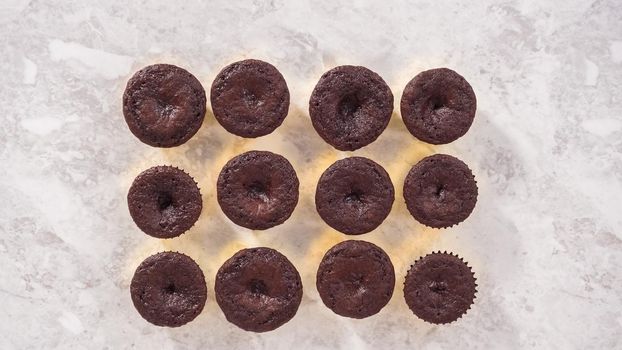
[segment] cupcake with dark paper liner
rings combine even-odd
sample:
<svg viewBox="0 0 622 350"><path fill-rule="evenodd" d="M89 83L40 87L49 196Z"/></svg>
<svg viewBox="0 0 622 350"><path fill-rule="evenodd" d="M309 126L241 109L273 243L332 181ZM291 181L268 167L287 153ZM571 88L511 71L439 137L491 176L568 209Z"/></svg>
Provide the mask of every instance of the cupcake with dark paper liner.
<svg viewBox="0 0 622 350"><path fill-rule="evenodd" d="M202 197L197 183L189 174L177 167L165 165L151 167L138 175L133 182L128 192L127 198L130 214L135 223L144 233L157 238L174 238L188 231L197 221L202 210Z"/></svg>
<svg viewBox="0 0 622 350"><path fill-rule="evenodd" d="M419 318L429 323L436 324L445 324L453 322L465 315L473 304L477 290L477 285L475 275L470 266L457 254L438 251L419 258L409 269L406 276L404 286L404 298L411 311Z"/></svg>

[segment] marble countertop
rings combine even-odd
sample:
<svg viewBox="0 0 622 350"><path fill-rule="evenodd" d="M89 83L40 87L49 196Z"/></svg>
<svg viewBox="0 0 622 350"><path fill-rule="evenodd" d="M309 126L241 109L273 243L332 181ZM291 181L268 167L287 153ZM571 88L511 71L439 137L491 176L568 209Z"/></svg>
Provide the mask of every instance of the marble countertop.
<svg viewBox="0 0 622 350"><path fill-rule="evenodd" d="M0 176L0 249L2 310L0 349L140 348L264 349L519 349L609 349L622 347L622 241L620 206L622 195L622 2L617 0L393 1L350 0L341 4L337 1L76 1L3 0L0 6L1 79ZM291 110L283 126L268 136L248 141L226 133L209 111L201 131L185 145L172 149L155 149L142 144L128 130L121 113L121 95L129 75L143 66L161 61L187 67L207 88L222 66L242 58L260 58L275 64L285 76L291 92ZM388 128L374 144L352 153L336 152L313 131L307 112L307 100L316 81L325 70L341 64L364 65L379 73L391 87L398 102L406 82L423 69L446 66L459 72L471 82L478 97L478 113L469 133L451 145L433 146L416 141L407 131L396 109ZM333 161L353 154L371 157L387 169L396 187L396 203L382 227L359 238L380 245L392 258L396 268L396 290L390 303L379 314L364 320L344 319L324 307L314 286L316 267L329 246L348 238L325 225L314 210L313 195L319 174ZM267 334L246 333L226 321L213 296L214 271L237 249L260 245L270 246L286 254L301 273L305 293L298 314L287 325ZM228 158L250 149L272 150L289 158L301 179L300 203L289 222L270 230L255 233L232 224L221 212L215 200L215 178ZM129 282L137 264L149 254L169 249L182 251L196 259L206 274L209 298L204 312L188 325L174 330L155 327L144 321L133 308L129 294ZM421 158L439 151L461 157L474 171L480 190L476 211L464 223L447 230L426 229L407 214L400 187L409 168ZM193 174L202 188L204 209L198 224L181 238L160 241L142 234L129 217L125 196L134 175L155 164L174 164ZM402 288L404 273L417 257L433 250L455 251L471 263L478 279L479 292L473 309L458 322L443 326L432 326L416 318L404 304Z"/></svg>

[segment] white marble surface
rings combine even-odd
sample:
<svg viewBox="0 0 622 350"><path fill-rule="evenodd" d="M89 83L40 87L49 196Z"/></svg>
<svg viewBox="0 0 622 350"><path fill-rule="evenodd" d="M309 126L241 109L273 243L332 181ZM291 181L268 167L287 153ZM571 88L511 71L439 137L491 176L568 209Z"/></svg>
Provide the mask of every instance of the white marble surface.
<svg viewBox="0 0 622 350"><path fill-rule="evenodd" d="M303 1L71 1L3 0L0 4L0 98L3 121L0 130L0 247L2 315L0 322L0 348L118 349L122 348L283 349L441 349L462 348L485 349L609 349L622 347L622 241L620 210L622 190L622 2L617 0L395 1L350 0L345 7L332 0ZM349 155L332 150L313 131L306 110L311 89L323 71L340 64L362 64L378 72L390 85L398 102L405 83L421 70L445 65L459 71L471 82L478 96L478 114L469 134L451 145L433 147L416 141L406 130L397 111L378 142L353 153L371 157L387 168L396 186L396 202L388 219L378 230L360 237L382 246L396 263L397 287L391 302L376 316L360 321L341 318L323 306L314 285L315 270L326 248L347 238L324 225L314 210L313 194L318 176L333 160ZM185 145L171 150L151 149L132 136L123 120L120 101L125 82L135 69L156 62L170 62L191 70L207 88L220 68L236 59L253 57L270 61L283 72L292 93L291 111L283 126L267 137L247 141L225 133L209 112L201 132ZM213 297L213 275L222 262L239 248L259 245L271 246L285 253L301 271L305 294L297 317L274 332L259 335L244 332L226 322ZM301 201L290 221L274 229L258 233L239 228L226 219L215 202L215 179L221 166L233 155L252 148L279 152L291 160L301 179ZM156 328L141 319L131 304L128 287L134 269L145 256L166 249L180 250L194 257L206 273L209 297L205 310L195 321L179 329ZM400 186L410 166L425 155L444 151L464 159L475 173L480 189L478 205L467 222L447 230L427 230L407 215ZM198 225L179 239L160 241L140 233L129 216L124 196L133 177L146 167L164 163L179 165L194 175L202 187L204 209ZM438 249L458 252L474 266L480 287L475 306L464 318L449 326L431 326L414 317L403 302L402 282L409 264L421 254Z"/></svg>

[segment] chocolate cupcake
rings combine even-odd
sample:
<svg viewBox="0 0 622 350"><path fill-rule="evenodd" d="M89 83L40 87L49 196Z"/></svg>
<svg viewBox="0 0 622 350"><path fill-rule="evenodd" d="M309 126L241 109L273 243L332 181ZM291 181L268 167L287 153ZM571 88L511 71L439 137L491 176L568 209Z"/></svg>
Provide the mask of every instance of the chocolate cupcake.
<svg viewBox="0 0 622 350"><path fill-rule="evenodd" d="M405 281L404 290L404 296L407 304L415 315L427 322L437 324L449 323L457 320L469 310L474 300L477 286L475 277L471 269L463 259L451 253L444 253L439 252L426 255L415 262L408 271Z"/></svg>
<svg viewBox="0 0 622 350"><path fill-rule="evenodd" d="M302 284L300 276L296 269L286 257L273 249L261 247L260 248L244 249L238 252L225 262L216 274L215 290L216 300L228 321L245 330L256 332L264 332L273 330L281 326L293 318L297 311L302 297Z"/></svg>
<svg viewBox="0 0 622 350"><path fill-rule="evenodd" d="M260 60L248 59L231 64L224 68L217 76L212 85L210 98L215 118L228 131L236 135L248 138L253 138L269 134L282 124L288 112L290 96L287 85L282 75L273 65Z"/></svg>
<svg viewBox="0 0 622 350"><path fill-rule="evenodd" d="M205 279L202 270L191 258L183 254L174 252L161 252L147 258L138 267L131 281L130 290L133 303L137 310L144 319L157 326L178 327L190 322L200 314L203 309L207 299L207 291Z"/></svg>
<svg viewBox="0 0 622 350"><path fill-rule="evenodd" d="M313 91L309 104L309 111L313 126L322 138L338 150L351 151L358 149L375 141L388 125L393 109L393 96L389 87L379 75L364 67L347 65L334 68L323 74Z"/></svg>
<svg viewBox="0 0 622 350"><path fill-rule="evenodd" d="M363 234L371 231L380 225L389 214L394 200L394 189L388 174L383 167L369 159L361 157L352 157L336 161L323 173L318 183L315 196L316 208L319 214L326 223L338 231L348 234Z"/></svg>
<svg viewBox="0 0 622 350"><path fill-rule="evenodd" d="M411 134L420 140L433 144L445 144L454 141L465 134L469 129L473 121L476 110L476 96L469 83L460 75L454 71L446 68L439 68L422 72L413 78L405 87L401 101L401 112L403 121Z"/></svg>
<svg viewBox="0 0 622 350"><path fill-rule="evenodd" d="M217 197L219 205L226 216L236 224L253 230L263 230L281 224L289 218L298 202L298 194L299 182L294 169L287 159L279 155L265 151L251 151L239 155L229 161L221 171L217 183Z"/></svg>
<svg viewBox="0 0 622 350"><path fill-rule="evenodd" d="M181 145L190 139L201 127L206 112L206 99L205 92L201 84L191 73L177 66L166 64L155 64L144 68L134 74L127 84L123 97L123 111L125 119L132 133L143 142L154 147L172 147Z"/></svg>
<svg viewBox="0 0 622 350"><path fill-rule="evenodd" d="M388 255L379 247L371 243L363 241L349 240L333 246L324 256L317 272L316 285L321 298L325 305L338 315L360 319L376 314L389 302L393 293L395 282L394 268Z"/></svg>
<svg viewBox="0 0 622 350"><path fill-rule="evenodd" d="M144 171L136 177L129 190L127 198L130 214L137 226L148 235L158 238L172 238L180 235L192 227L199 217L202 209L202 198L198 187L193 178L182 170L171 166L155 166Z"/></svg>
<svg viewBox="0 0 622 350"><path fill-rule="evenodd" d="M405 179L403 192L407 207L414 218L424 225L435 228L446 228L462 222L470 215L474 208L477 200L478 189L472 173L466 164L454 157L442 154L436 154L425 158L412 167Z"/></svg>

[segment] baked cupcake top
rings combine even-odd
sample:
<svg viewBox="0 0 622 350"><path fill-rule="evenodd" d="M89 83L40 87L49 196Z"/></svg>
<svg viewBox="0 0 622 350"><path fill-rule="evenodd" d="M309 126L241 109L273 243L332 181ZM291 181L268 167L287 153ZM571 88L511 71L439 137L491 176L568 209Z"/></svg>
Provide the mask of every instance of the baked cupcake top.
<svg viewBox="0 0 622 350"><path fill-rule="evenodd" d="M216 119L226 130L241 137L252 138L269 134L282 124L288 112L290 96L286 81L278 70L272 65L264 61L248 59L230 64L219 73L212 84L210 98L213 112Z"/></svg>
<svg viewBox="0 0 622 350"><path fill-rule="evenodd" d="M446 68L439 68L425 71L418 74L405 87L401 101L401 115L406 126L412 135L422 141L434 144L445 144L454 141L465 134L469 129L474 119L476 108L476 96L470 84L460 75L454 71Z"/></svg>
<svg viewBox="0 0 622 350"><path fill-rule="evenodd" d="M393 96L389 87L379 75L365 67L344 65L336 67L324 73L313 90L309 104L309 112L314 128L323 139L337 149L344 151L353 151L369 144L376 140L388 125L393 109Z"/></svg>
<svg viewBox="0 0 622 350"><path fill-rule="evenodd" d="M317 289L324 304L334 312L342 316L360 319L371 316L379 312L389 301L393 293L395 281L394 268L388 255L379 247L369 242L354 240L350 240L339 243L326 252L318 268L316 280Z"/></svg>
<svg viewBox="0 0 622 350"><path fill-rule="evenodd" d="M288 322L296 313L302 298L302 283L298 271L286 257L272 248L259 247L259 248L244 249L236 253L222 265L216 276L215 290L217 302L228 321L245 330L256 332L264 332L273 330Z"/></svg>
<svg viewBox="0 0 622 350"><path fill-rule="evenodd" d="M391 210L394 199L394 189L389 176L382 166L367 158L361 157L352 157L340 160L332 164L321 176L316 189L315 199L316 209L324 221L336 230L348 234L363 234L371 231L380 225L388 215Z"/></svg>
<svg viewBox="0 0 622 350"><path fill-rule="evenodd" d="M202 209L202 198L197 184L191 176L176 167L168 166L155 166L144 171L137 176L130 187L127 198L130 214L137 226L148 235L158 238L171 238L179 236L191 228L198 219Z"/></svg>
<svg viewBox="0 0 622 350"><path fill-rule="evenodd" d="M125 119L132 133L143 142L154 147L172 147L181 145L190 139L201 127L206 112L206 97L204 89L198 80L189 72L179 67L168 64L154 64L137 71L128 82L123 97L123 111Z"/></svg>
<svg viewBox="0 0 622 350"><path fill-rule="evenodd" d="M250 229L263 230L283 223L289 218L298 202L298 196L299 182L295 171L287 159L277 154L265 151L250 151L232 158L221 170L217 183L217 196L218 202L225 215L236 224Z"/></svg>
<svg viewBox="0 0 622 350"><path fill-rule="evenodd" d="M405 179L403 192L408 210L416 220L427 226L437 228L446 228L457 224L463 221L470 215L474 208L477 200L478 190L473 174L466 164L454 157L442 154L436 154L425 158L412 167Z"/></svg>
<svg viewBox="0 0 622 350"><path fill-rule="evenodd" d="M457 320L469 310L474 300L477 286L475 277L471 269L463 259L452 253L446 253L437 252L426 255L415 262L409 270L405 279L404 290L404 295L406 302L415 315L427 322L437 324L449 323Z"/></svg>
<svg viewBox="0 0 622 350"><path fill-rule="evenodd" d="M153 255L144 260L137 268L131 282L130 290L133 303L140 315L149 322L157 326L178 327L190 322L200 314L207 300L207 290L203 272L193 259L183 254L174 252L162 252Z"/></svg>

